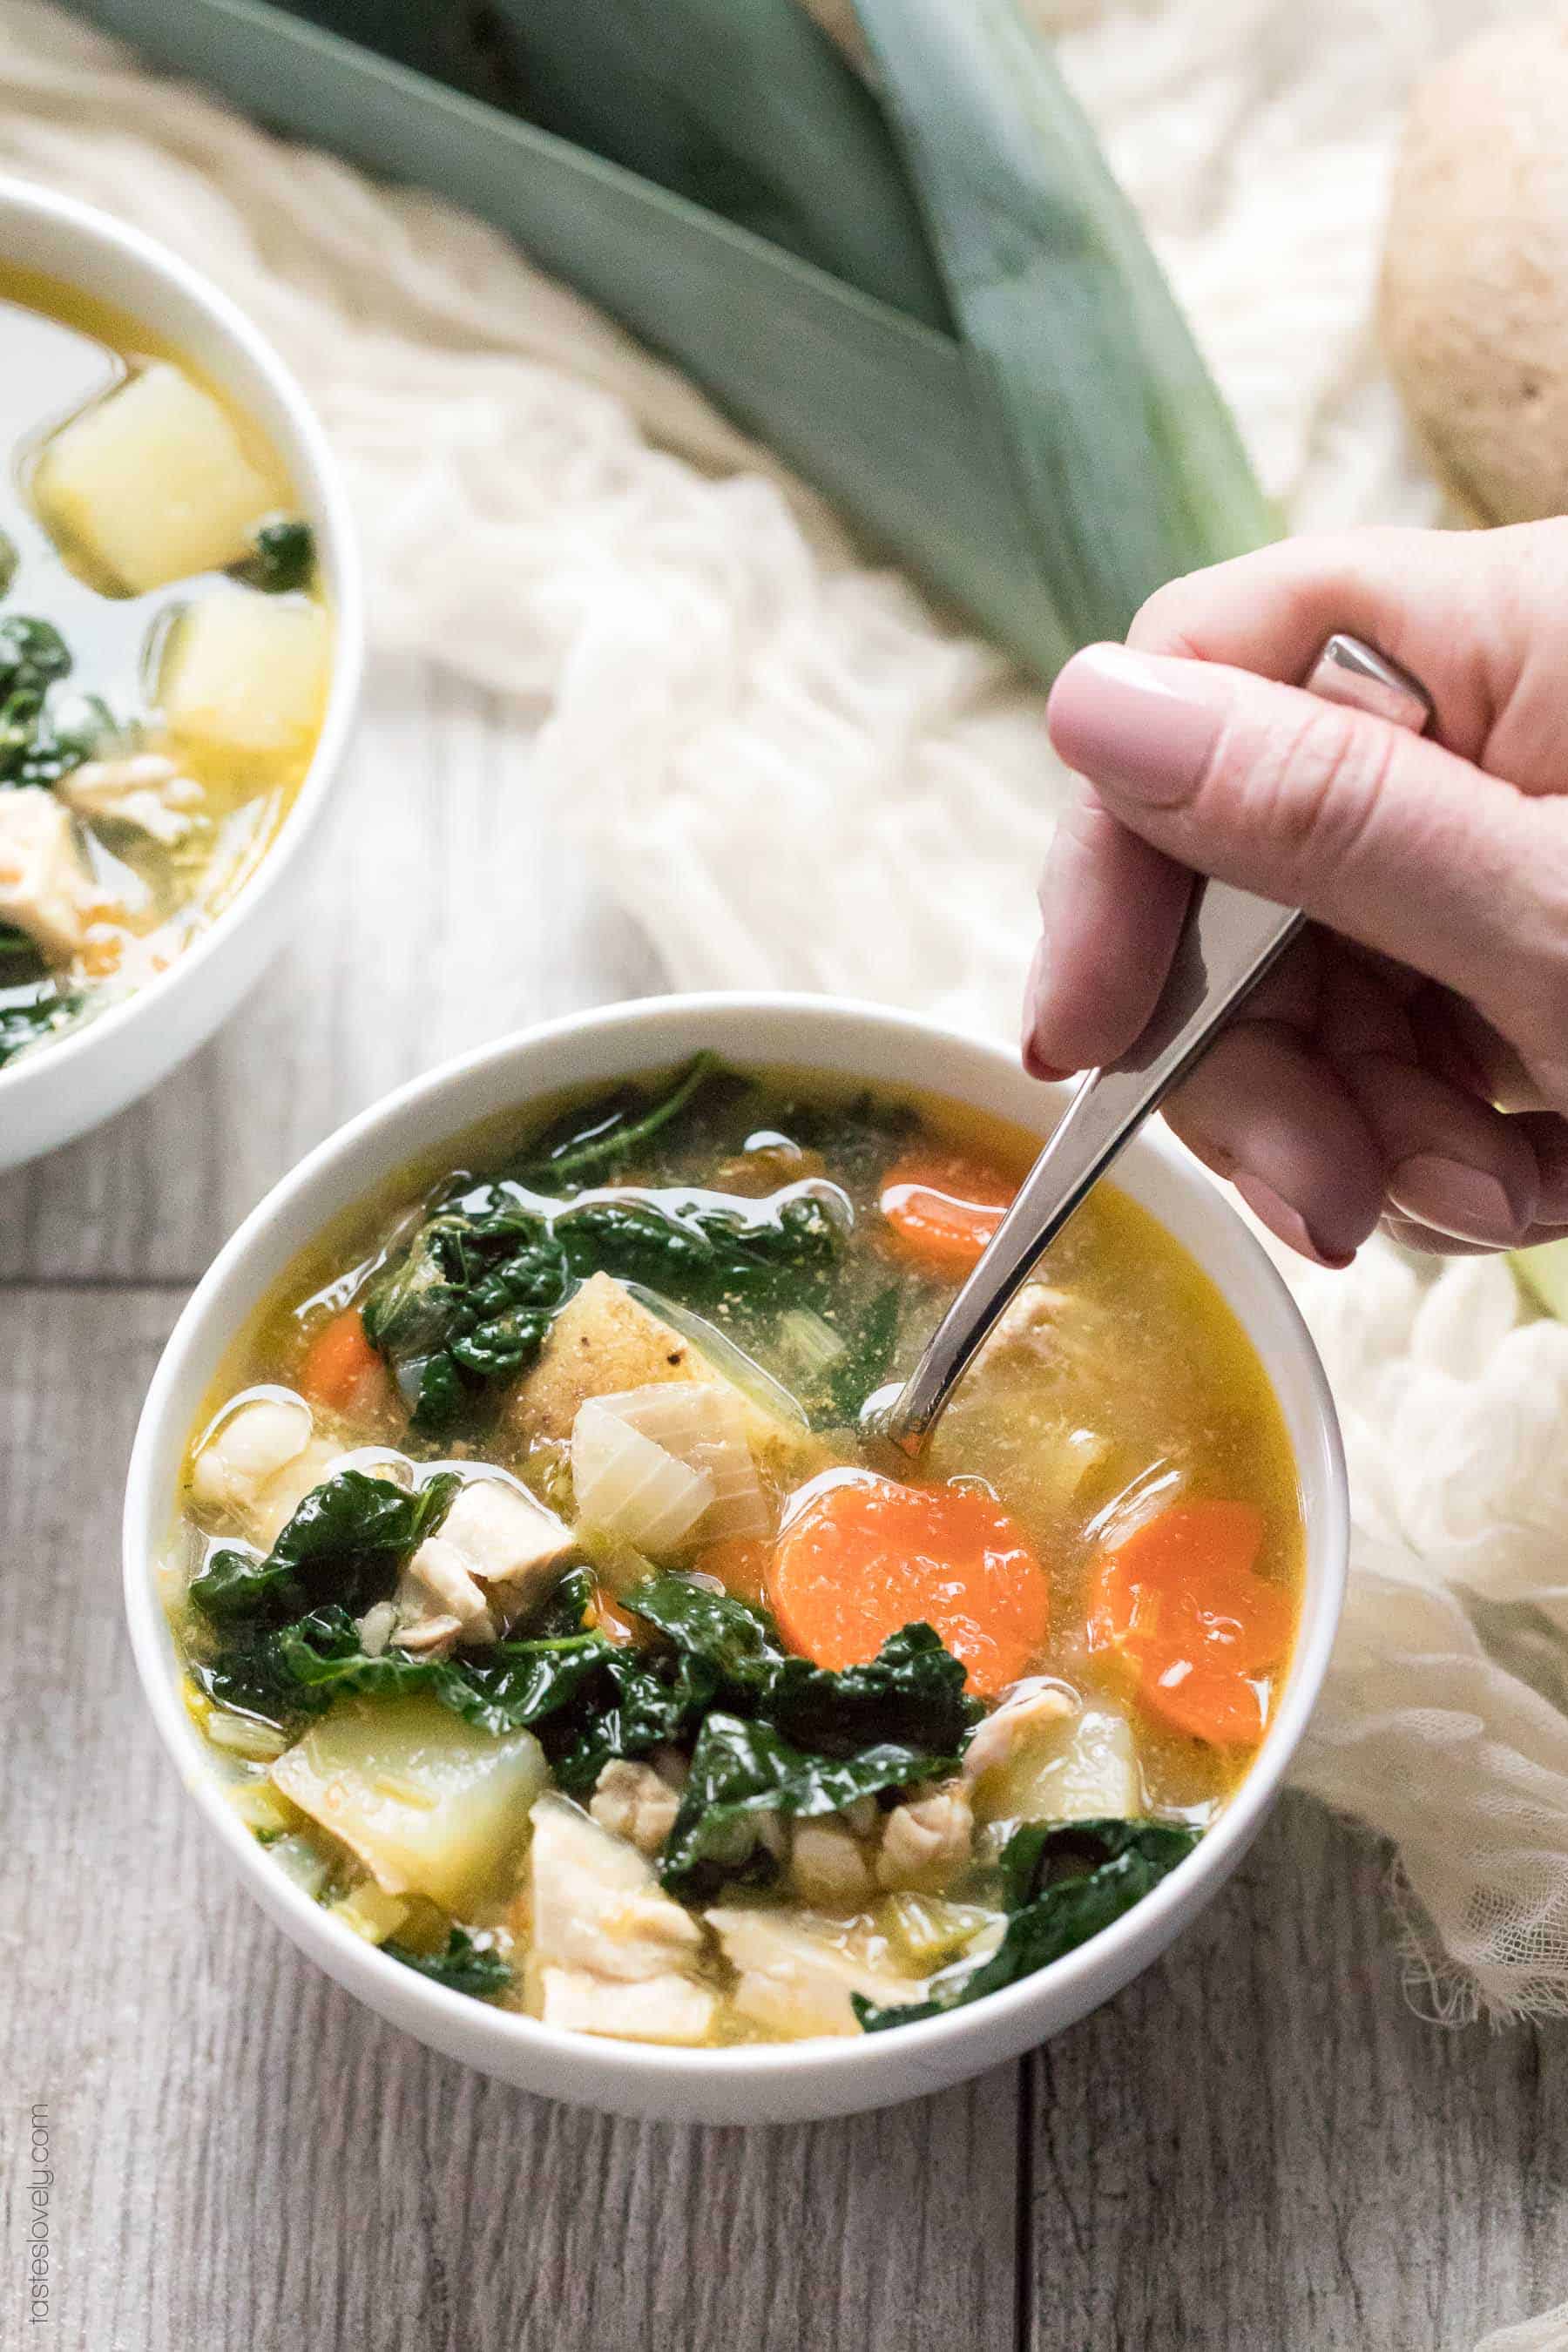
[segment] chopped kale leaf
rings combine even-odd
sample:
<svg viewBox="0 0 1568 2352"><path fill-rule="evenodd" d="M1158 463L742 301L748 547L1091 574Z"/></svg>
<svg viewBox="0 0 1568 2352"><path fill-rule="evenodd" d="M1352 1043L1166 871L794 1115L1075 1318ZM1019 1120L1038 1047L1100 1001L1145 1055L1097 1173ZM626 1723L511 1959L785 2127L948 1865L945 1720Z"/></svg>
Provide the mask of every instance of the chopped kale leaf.
<svg viewBox="0 0 1568 2352"><path fill-rule="evenodd" d="M389 1941L381 1948L388 1956L447 1989L481 1998L492 1998L506 1990L511 1979L511 1969L491 1945L460 1926L452 1927L444 1951L433 1954L418 1953L395 1941Z"/></svg>
<svg viewBox="0 0 1568 2352"><path fill-rule="evenodd" d="M210 1620L282 1619L327 1604L337 1604L358 1614L391 1593L399 1562L437 1528L462 1481L456 1473L441 1474L411 1493L387 1479L348 1469L325 1481L304 1498L265 1558L234 1546L216 1549L190 1584L189 1598Z"/></svg>
<svg viewBox="0 0 1568 2352"><path fill-rule="evenodd" d="M625 1604L653 1625L678 1649L710 1666L724 1705L740 1713L764 1718L793 1741L828 1755L847 1755L871 1742L893 1741L946 1755L960 1750L984 1709L964 1693L964 1669L929 1625L912 1623L889 1638L874 1661L834 1673L786 1650L768 1612L677 1575L665 1575L635 1589Z"/></svg>
<svg viewBox="0 0 1568 2352"><path fill-rule="evenodd" d="M878 2032L942 2013L1017 1982L1085 1943L1128 1912L1194 1849L1197 1832L1157 1822L1109 1820L1026 1824L1015 1832L1002 1857L1008 1919L1003 1939L990 1958L979 1963L961 1962L934 1979L930 1999L911 2006L879 2006L854 1995L855 2011L865 2032Z"/></svg>
<svg viewBox="0 0 1568 2352"><path fill-rule="evenodd" d="M650 1139L676 1124L713 1081L729 1076L715 1055L706 1052L697 1055L661 1094L652 1096L635 1087L623 1087L588 1105L567 1112L534 1141L514 1171L521 1179L554 1190L563 1183L575 1186L584 1175L601 1173L622 1164Z"/></svg>
<svg viewBox="0 0 1568 2352"><path fill-rule="evenodd" d="M250 586L268 594L302 590L310 584L315 569L315 543L310 525L300 518L279 518L261 524L253 535L250 554L232 567L233 575Z"/></svg>
<svg viewBox="0 0 1568 2352"><path fill-rule="evenodd" d="M80 1010L83 997L47 974L31 941L6 927L0 927L0 1066L19 1052L66 1024Z"/></svg>
<svg viewBox="0 0 1568 2352"><path fill-rule="evenodd" d="M792 1190L780 1199L719 1206L680 1189L600 1193L559 1203L509 1179L460 1190L442 1204L369 1290L363 1306L366 1335L387 1360L421 1433L444 1434L533 1362L555 1315L586 1277L597 1272L652 1285L680 1304L701 1309L738 1297L756 1305L798 1294L801 1285L829 1270L838 1248L837 1196Z"/></svg>
<svg viewBox="0 0 1568 2352"><path fill-rule="evenodd" d="M790 1744L770 1725L712 1710L702 1722L674 1824L664 1849L659 1879L668 1892L687 1903L707 1902L725 1885L765 1885L777 1872L776 1859L763 1835L765 1820L775 1816L805 1817L837 1813L861 1799L941 1777L955 1769L956 1759L892 1742L879 1742L844 1758L809 1754Z"/></svg>

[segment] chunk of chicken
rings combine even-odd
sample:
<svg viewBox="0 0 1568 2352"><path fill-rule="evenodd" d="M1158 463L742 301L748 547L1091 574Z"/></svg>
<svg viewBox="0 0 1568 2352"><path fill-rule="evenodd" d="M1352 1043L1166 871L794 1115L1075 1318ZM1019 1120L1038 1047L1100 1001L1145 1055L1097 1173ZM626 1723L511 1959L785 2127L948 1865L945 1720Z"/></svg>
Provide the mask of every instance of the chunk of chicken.
<svg viewBox="0 0 1568 2352"><path fill-rule="evenodd" d="M396 1627L397 1613L395 1602L384 1601L373 1604L357 1622L361 1648L366 1656L378 1656L384 1654Z"/></svg>
<svg viewBox="0 0 1568 2352"><path fill-rule="evenodd" d="M391 1644L416 1655L446 1655L455 1647L463 1627L458 1616L442 1611L432 1595L412 1586L405 1579L400 1580L395 1604L395 1626L389 1638Z"/></svg>
<svg viewBox="0 0 1568 2352"><path fill-rule="evenodd" d="M395 1638L401 1648L430 1651L458 1639L472 1644L492 1643L510 1622L548 1597L575 1544L571 1530L523 1488L501 1478L480 1476L465 1480L435 1535L425 1539L407 1564L399 1583L399 1629Z"/></svg>
<svg viewBox="0 0 1568 2352"><path fill-rule="evenodd" d="M201 1507L239 1511L253 1504L261 1489L280 1471L304 1452L313 1433L313 1414L306 1400L290 1392L281 1391L251 1398L226 1414L203 1445L193 1467L191 1482L193 1499Z"/></svg>
<svg viewBox="0 0 1568 2352"><path fill-rule="evenodd" d="M775 1909L736 1906L711 1909L705 1916L740 1979L731 1999L740 2013L772 2034L786 2038L849 2035L860 2031L850 2000L855 1992L881 2005L906 2004L921 2000L925 1982L897 1973L884 1955L856 1951L846 1940L842 1921Z"/></svg>
<svg viewBox="0 0 1568 2352"><path fill-rule="evenodd" d="M924 1796L899 1804L886 1816L877 1864L877 1882L887 1890L941 1892L971 1855L973 1824L969 1799L961 1784L955 1782Z"/></svg>
<svg viewBox="0 0 1568 2352"><path fill-rule="evenodd" d="M801 1821L794 1831L789 1875L801 1899L815 1909L851 1913L861 1908L873 1894L872 1874L861 1847L844 1821L831 1817Z"/></svg>
<svg viewBox="0 0 1568 2352"><path fill-rule="evenodd" d="M601 1772L588 1810L600 1827L635 1845L640 1853L650 1856L660 1851L675 1822L679 1803L679 1790L653 1766L618 1758L606 1764Z"/></svg>
<svg viewBox="0 0 1568 2352"><path fill-rule="evenodd" d="M494 1643L499 1632L483 1591L469 1573L464 1555L439 1534L425 1540L405 1566L398 1584L399 1622L398 1644L406 1647L405 1632L427 1631L433 1615L443 1621L455 1621L458 1637L472 1644Z"/></svg>
<svg viewBox="0 0 1568 2352"><path fill-rule="evenodd" d="M313 1416L305 1400L286 1390L249 1398L225 1417L199 1453L192 1471L192 1496L199 1507L226 1513L263 1550L269 1549L305 1496L330 1475L342 1456L342 1448L313 1433Z"/></svg>
<svg viewBox="0 0 1568 2352"><path fill-rule="evenodd" d="M549 1793L533 1805L530 1874L533 1949L542 1962L621 1982L645 1981L672 1972L689 1975L701 1956L704 1939L699 1922L658 1888L652 1867L635 1846L612 1834L575 1805Z"/></svg>
<svg viewBox="0 0 1568 2352"><path fill-rule="evenodd" d="M174 761L160 752L142 751L113 759L89 761L72 771L58 785L58 796L85 820L127 824L167 848L176 845L192 833L205 799L202 785L178 770Z"/></svg>
<svg viewBox="0 0 1568 2352"><path fill-rule="evenodd" d="M1058 1727L1077 1712L1075 1699L1066 1692L1052 1685L1040 1685L1005 1700L976 1727L963 1754L961 1778L970 1788L982 1775L1005 1764L1022 1745L1037 1740L1044 1728Z"/></svg>
<svg viewBox="0 0 1568 2352"><path fill-rule="evenodd" d="M27 933L50 965L66 964L81 947L90 910L99 896L82 854L68 810L53 792L36 785L0 792L0 919Z"/></svg>
<svg viewBox="0 0 1568 2352"><path fill-rule="evenodd" d="M981 1359L1019 1353L1048 1358L1054 1351L1054 1336L1062 1314L1069 1303L1068 1294L1043 1283L1033 1282L1023 1285L1011 1299L988 1335Z"/></svg>
<svg viewBox="0 0 1568 2352"><path fill-rule="evenodd" d="M549 1967L541 1971L541 2021L572 2031L675 2046L694 2046L709 2041L719 2011L716 1993L682 1975L668 1973L634 1982L607 1979L583 1970Z"/></svg>

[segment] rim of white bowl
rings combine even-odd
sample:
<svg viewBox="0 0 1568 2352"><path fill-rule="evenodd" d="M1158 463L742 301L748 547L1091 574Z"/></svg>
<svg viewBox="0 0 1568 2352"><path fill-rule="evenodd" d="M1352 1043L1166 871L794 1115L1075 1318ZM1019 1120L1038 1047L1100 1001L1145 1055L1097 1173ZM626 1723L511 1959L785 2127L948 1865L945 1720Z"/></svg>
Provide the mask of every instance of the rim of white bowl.
<svg viewBox="0 0 1568 2352"><path fill-rule="evenodd" d="M232 1235L185 1306L159 1360L139 1423L128 1475L122 1540L126 1603L136 1664L155 1722L185 1786L243 1876L277 1919L293 1918L308 1957L323 1937L334 1953L329 1973L376 2008L374 1990L395 1970L403 2007L501 2052L521 2040L564 2061L577 2074L584 2101L635 2084L639 2089L858 2073L867 2082L866 2108L883 2104L873 2085L884 2076L888 2099L918 2095L920 2063L981 2031L982 2020L1005 2021L1099 1976L1109 1979L1106 1998L1146 1962L1118 1971L1118 1962L1147 1941L1157 1957L1166 1920L1217 1891L1268 1810L1315 1705L1341 1614L1348 1563L1349 1508L1343 1447L1327 1378L1300 1311L1269 1257L1210 1181L1161 1129L1145 1129L1137 1148L1155 1154L1188 1195L1204 1196L1234 1226L1238 1248L1298 1347L1311 1403L1317 1461L1296 1460L1299 1484L1324 1515L1319 1559L1309 1550L1301 1621L1284 1696L1250 1770L1192 1853L1122 1917L1047 1968L967 2006L879 2034L690 2051L574 2033L447 1990L402 1967L330 1916L265 1855L226 1799L169 1670L168 1631L157 1586L157 1525L173 1526L174 1496L152 1493L153 1469L186 1358L203 1339L214 1305L255 1249L286 1219L300 1197L414 1106L430 1104L487 1068L583 1032L661 1027L670 1033L669 1062L682 1058L681 1026L744 1007L752 1016L800 1016L803 1049L794 1067L812 1069L809 1032L874 1025L1011 1062L1005 1049L973 1034L876 1003L787 992L709 992L647 998L550 1020L472 1050L405 1084L342 1126L284 1176ZM431 1118L430 1148L464 1130ZM364 1173L361 1192L395 1171L396 1159ZM963 1096L938 1087L933 1096L961 1103ZM758 1054L759 1066L792 1058ZM952 2079L932 2066L933 2084Z"/></svg>
<svg viewBox="0 0 1568 2352"><path fill-rule="evenodd" d="M219 287L163 244L93 206L23 178L0 173L0 238L10 212L52 221L98 246L125 255L170 284L207 319L260 377L287 415L297 446L289 455L297 489L318 530L331 593L332 662L327 705L314 752L288 812L257 868L230 901L166 969L128 996L42 1047L0 1068L0 1107L29 1087L44 1088L74 1062L103 1050L148 1008L198 982L207 962L226 939L281 888L321 819L338 776L358 702L364 658L364 614L361 560L348 499L326 436L302 386L265 336ZM40 273L73 284L69 270ZM134 320L138 314L133 303L121 305Z"/></svg>

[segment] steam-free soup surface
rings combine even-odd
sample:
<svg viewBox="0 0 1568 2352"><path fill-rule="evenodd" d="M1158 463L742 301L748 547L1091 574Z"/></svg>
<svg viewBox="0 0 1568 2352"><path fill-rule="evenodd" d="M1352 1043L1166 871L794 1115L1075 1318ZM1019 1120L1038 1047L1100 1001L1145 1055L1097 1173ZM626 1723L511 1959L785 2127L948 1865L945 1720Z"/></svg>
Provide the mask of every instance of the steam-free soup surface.
<svg viewBox="0 0 1568 2352"><path fill-rule="evenodd" d="M169 1592L197 1720L223 1758L239 1811L284 1867L354 1930L437 1980L570 2029L681 2045L879 2031L1012 1983L1113 1921L1187 1854L1244 1772L1266 1728L1293 1641L1302 1541L1293 1467L1277 1406L1251 1347L1204 1276L1147 1214L1102 1185L985 1347L918 1471L865 1427L866 1398L907 1370L993 1230L1030 1156L1029 1139L940 1103L851 1097L829 1083L697 1066L548 1118L520 1116L370 1202L296 1265L241 1344L194 1439Z"/></svg>
<svg viewBox="0 0 1568 2352"><path fill-rule="evenodd" d="M309 534L280 459L256 425L177 351L128 318L47 278L0 268L0 1064L36 1049L163 971L242 885L274 838L313 751L325 700L331 635Z"/></svg>

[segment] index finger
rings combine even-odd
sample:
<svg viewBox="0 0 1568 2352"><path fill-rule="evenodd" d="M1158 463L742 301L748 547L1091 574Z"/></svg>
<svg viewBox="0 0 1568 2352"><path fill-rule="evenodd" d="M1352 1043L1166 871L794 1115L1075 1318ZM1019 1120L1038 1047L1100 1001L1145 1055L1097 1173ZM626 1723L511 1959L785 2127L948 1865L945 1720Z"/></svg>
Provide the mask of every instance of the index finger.
<svg viewBox="0 0 1568 2352"><path fill-rule="evenodd" d="M1079 787L1053 836L1040 890L1044 934L1030 983L1025 1015L1025 1055L1037 1074L1066 1074L1113 1060L1140 1036L1159 1000L1190 895L1193 875L1124 827L1087 787Z"/></svg>
<svg viewBox="0 0 1568 2352"><path fill-rule="evenodd" d="M1422 681L1436 703L1434 740L1528 792L1561 790L1560 726L1540 727L1531 679L1547 651L1538 622L1568 599L1568 530L1547 523L1477 533L1382 527L1290 540L1172 582L1147 600L1128 632L1128 645L1140 652L1186 656L1239 668L1283 684L1301 684L1331 633L1343 630L1364 638ZM1560 703L1560 654L1549 663L1553 713Z"/></svg>

